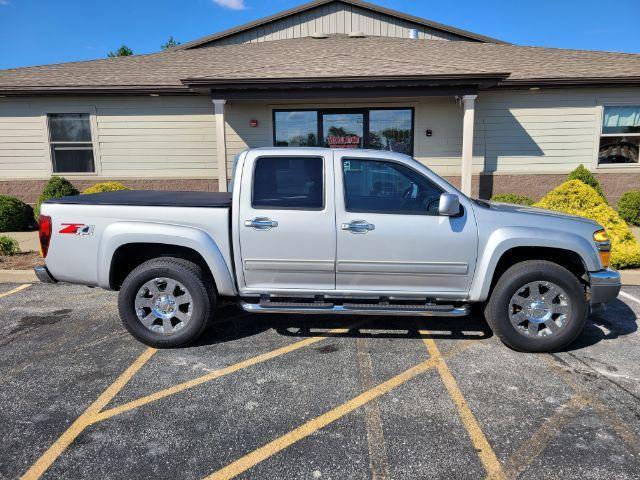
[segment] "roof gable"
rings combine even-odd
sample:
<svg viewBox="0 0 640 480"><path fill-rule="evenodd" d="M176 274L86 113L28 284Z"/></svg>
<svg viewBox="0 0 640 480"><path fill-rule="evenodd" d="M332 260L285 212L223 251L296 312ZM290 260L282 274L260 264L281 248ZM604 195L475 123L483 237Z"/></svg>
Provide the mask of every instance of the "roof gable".
<svg viewBox="0 0 640 480"><path fill-rule="evenodd" d="M294 8L242 25L180 45L176 49L181 50L213 46L218 46L305 37L314 33L339 34L347 34L353 31L361 31L368 35L408 38L410 29L417 30L420 39L470 41L502 44L506 42L403 13L359 0L315 0Z"/></svg>

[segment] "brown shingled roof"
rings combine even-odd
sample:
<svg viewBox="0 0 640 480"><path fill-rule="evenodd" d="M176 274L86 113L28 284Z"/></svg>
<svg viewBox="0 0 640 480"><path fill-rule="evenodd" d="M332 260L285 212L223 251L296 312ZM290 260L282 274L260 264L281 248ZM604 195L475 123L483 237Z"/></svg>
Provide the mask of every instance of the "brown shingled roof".
<svg viewBox="0 0 640 480"><path fill-rule="evenodd" d="M485 43L407 39L384 37L350 38L341 34L324 39L304 38L218 47L212 47L53 65L0 70L0 93L53 91L57 90L90 91L99 90L188 91L181 79L208 79L214 82L241 80L273 81L296 79L322 80L363 77L424 78L469 75L485 75L500 72L511 73L502 85L560 83L640 83L640 55L516 46Z"/></svg>

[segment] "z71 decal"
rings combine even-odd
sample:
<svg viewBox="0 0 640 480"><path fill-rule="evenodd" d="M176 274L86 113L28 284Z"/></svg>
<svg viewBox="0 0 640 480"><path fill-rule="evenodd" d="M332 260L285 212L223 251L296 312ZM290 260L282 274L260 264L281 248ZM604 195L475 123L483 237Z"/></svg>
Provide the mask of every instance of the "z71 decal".
<svg viewBox="0 0 640 480"><path fill-rule="evenodd" d="M70 223L62 223L63 228L58 232L61 234L72 234L81 236L85 236L92 235L94 231L94 225L90 225Z"/></svg>

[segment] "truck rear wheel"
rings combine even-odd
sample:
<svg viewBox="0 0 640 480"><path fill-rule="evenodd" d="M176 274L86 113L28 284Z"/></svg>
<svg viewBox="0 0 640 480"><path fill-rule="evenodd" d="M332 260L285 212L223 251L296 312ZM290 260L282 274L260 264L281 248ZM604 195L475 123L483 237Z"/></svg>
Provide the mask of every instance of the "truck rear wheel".
<svg viewBox="0 0 640 480"><path fill-rule="evenodd" d="M583 287L578 280L570 271L552 262L535 260L521 262L509 268L498 280L485 310L485 316L490 327L502 342L512 349L525 352L546 352L557 351L572 342L583 330L588 312L588 307Z"/></svg>
<svg viewBox="0 0 640 480"><path fill-rule="evenodd" d="M147 345L158 348L166 348L184 346L196 340L202 333L211 319L215 304L215 296L213 289L200 268L196 264L180 258L162 257L145 262L137 267L124 280L119 295L118 303L121 320L126 329L137 339Z"/></svg>

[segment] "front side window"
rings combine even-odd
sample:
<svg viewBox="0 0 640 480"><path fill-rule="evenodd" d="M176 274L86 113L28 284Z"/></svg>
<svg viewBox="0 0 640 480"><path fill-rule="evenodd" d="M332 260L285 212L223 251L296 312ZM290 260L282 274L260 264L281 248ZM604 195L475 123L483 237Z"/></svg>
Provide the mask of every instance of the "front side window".
<svg viewBox="0 0 640 480"><path fill-rule="evenodd" d="M93 173L95 170L92 135L91 134L90 115L86 113L53 113L48 115L49 135L53 168L53 173Z"/></svg>
<svg viewBox="0 0 640 480"><path fill-rule="evenodd" d="M599 148L598 159L598 164L633 164L639 162L640 140L640 106L605 106L604 109L602 131Z"/></svg>
<svg viewBox="0 0 640 480"><path fill-rule="evenodd" d="M343 175L346 210L350 212L437 215L440 196L443 191L417 172L410 168L398 163L377 160L343 159Z"/></svg>
<svg viewBox="0 0 640 480"><path fill-rule="evenodd" d="M262 157L257 160L255 165L252 204L254 208L275 209L320 209L324 208L323 159L316 157Z"/></svg>

